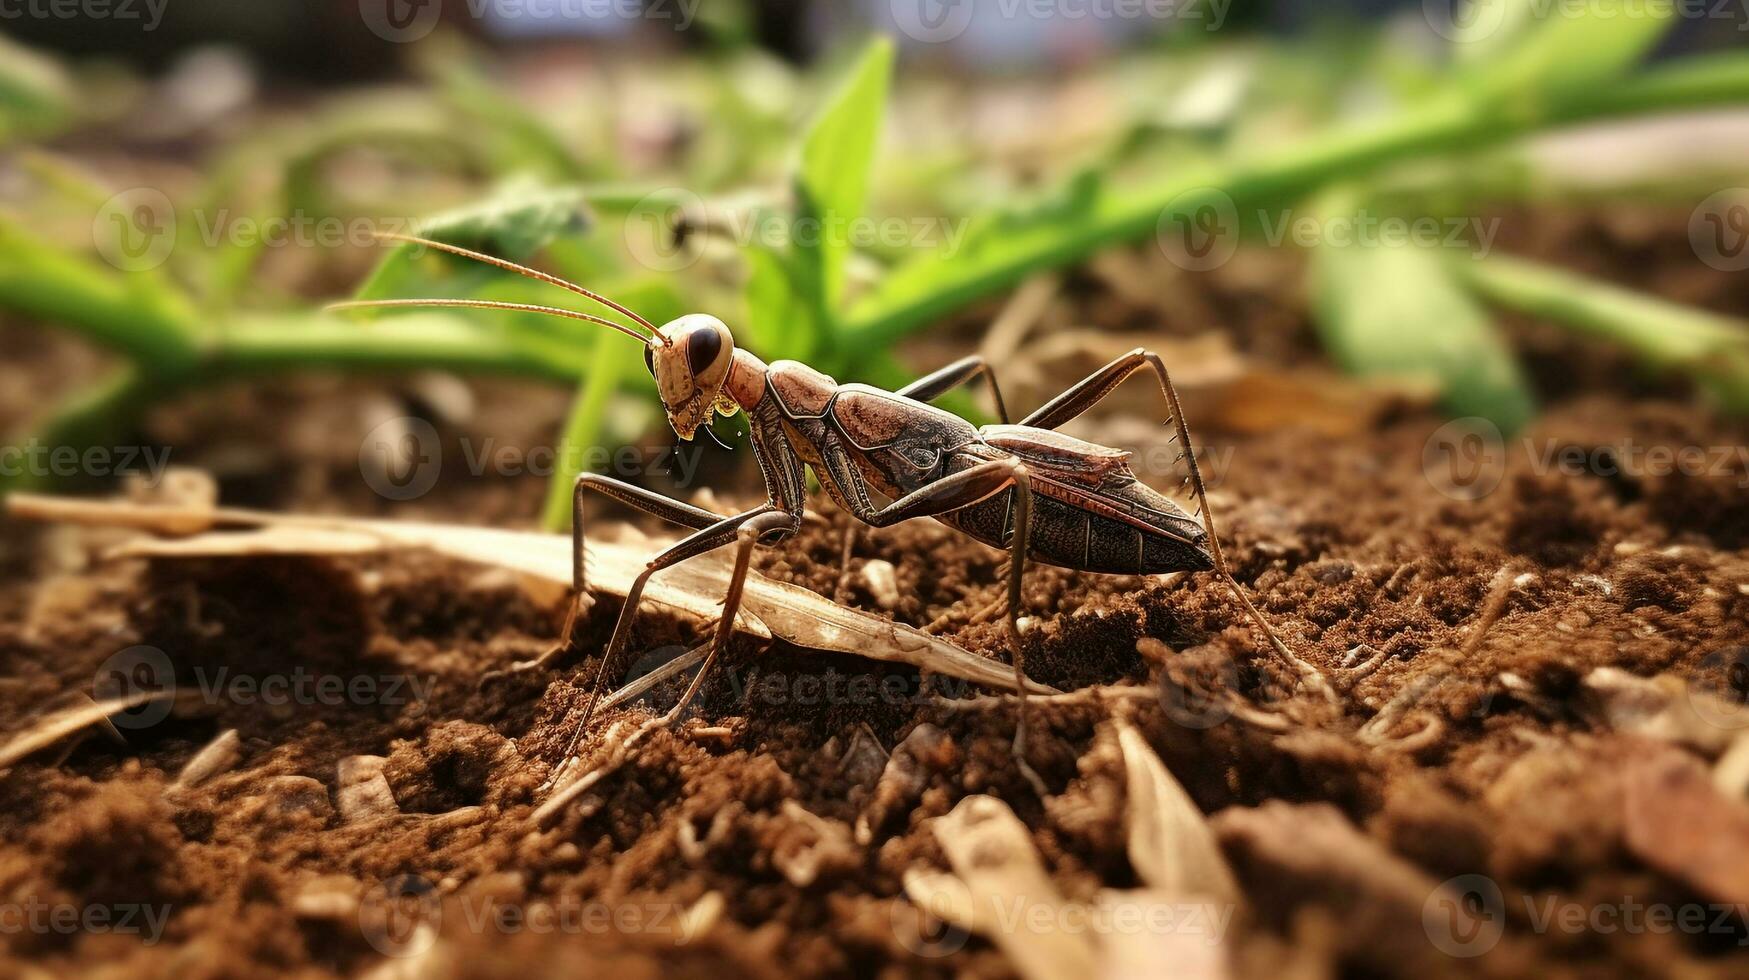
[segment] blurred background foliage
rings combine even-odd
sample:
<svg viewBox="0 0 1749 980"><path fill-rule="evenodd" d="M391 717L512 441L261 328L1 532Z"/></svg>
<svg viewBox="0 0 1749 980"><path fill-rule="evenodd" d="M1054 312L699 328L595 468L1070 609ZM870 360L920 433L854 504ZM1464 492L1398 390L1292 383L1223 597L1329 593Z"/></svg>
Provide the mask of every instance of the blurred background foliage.
<svg viewBox="0 0 1749 980"><path fill-rule="evenodd" d="M478 17L454 2L418 44L396 44L359 27L359 4L176 3L156 32L26 21L0 49L0 310L81 335L119 355L115 370L44 413L31 438L49 446L103 444L135 422L146 406L195 387L298 370L441 371L518 376L578 389L560 447L607 444L658 417L634 341L584 324L515 313L424 311L351 318L319 312L325 299L430 296L556 303L552 289L413 248L375 246L371 231L415 231L541 267L617 298L658 323L690 310L716 311L757 354L806 360L838 378L894 386L909 377L894 345L1027 283L1119 247L1300 249L1306 301L1329 359L1355 376L1424 379L1453 416L1482 416L1511 432L1537 412L1537 393L1495 321L1501 310L1529 315L1628 351L1649 370L1682 376L1726 411L1749 412L1749 327L1737 321L1467 243L1283 240L1271 216L1461 218L1499 207L1558 200L1692 202L1744 179L1745 155L1686 150L1562 159L1536 138L1559 131L1667 117L1734 126L1749 103L1749 59L1736 22L1678 17L1678 6L1601 0L1474 0L1448 39L1423 5L1233 4L1218 31L1185 20L1148 29L979 18L953 44L919 44L894 31L887 5L709 3L685 32L654 18L527 24ZM845 228L867 218L903 232L866 241L799 230ZM557 473L547 519L561 525L569 475Z"/></svg>

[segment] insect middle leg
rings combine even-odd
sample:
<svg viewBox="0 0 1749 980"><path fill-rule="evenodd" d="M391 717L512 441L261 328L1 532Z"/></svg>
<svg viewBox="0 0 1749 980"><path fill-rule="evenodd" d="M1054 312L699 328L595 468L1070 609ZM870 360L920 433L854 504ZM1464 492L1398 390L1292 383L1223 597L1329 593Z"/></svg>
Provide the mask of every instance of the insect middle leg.
<svg viewBox="0 0 1749 980"><path fill-rule="evenodd" d="M1002 394L993 370L982 356L972 355L954 362L898 390L896 394L920 401L929 402L982 376L986 381L995 403L998 415L1002 423L1008 424L1009 418Z"/></svg>
<svg viewBox="0 0 1749 980"><path fill-rule="evenodd" d="M1032 486L1028 469L1020 460L1010 457L986 461L951 474L880 507L870 505L845 451L833 446L822 453L827 472L822 476L838 484L842 498L852 503L855 517L873 527L885 527L911 518L940 516L978 504L1012 488L1014 495L1011 517L1012 527L1007 545L1010 555L1007 589L1007 620L1019 707L1013 752L1020 770L1041 797L1046 795L1045 784L1025 759L1027 678L1024 669L1024 646L1018 622L1023 596L1022 587L1031 534Z"/></svg>

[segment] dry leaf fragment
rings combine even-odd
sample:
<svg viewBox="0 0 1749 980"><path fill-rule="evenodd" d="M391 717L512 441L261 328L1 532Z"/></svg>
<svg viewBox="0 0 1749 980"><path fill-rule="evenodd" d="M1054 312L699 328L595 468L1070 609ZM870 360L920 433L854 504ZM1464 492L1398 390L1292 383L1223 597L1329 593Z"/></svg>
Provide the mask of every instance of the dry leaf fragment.
<svg viewBox="0 0 1749 980"><path fill-rule="evenodd" d="M130 528L178 536L220 525L260 529L240 540L234 532L215 532L177 541L137 540L116 553L125 557L243 556L262 553L344 554L401 548L424 548L458 559L496 565L551 582L569 584L571 577L571 544L569 536L452 525L275 514L232 509L194 510L16 494L7 498L9 513L20 518ZM779 638L796 646L907 664L1000 690L1014 690L1012 669L921 631L844 607L802 587L772 581L751 573L737 627L759 639ZM731 570L728 555L710 553L666 570L650 582L644 601L707 620L718 615ZM655 539L634 546L592 539L587 548L588 587L591 591L623 596L662 541ZM1030 682L1029 690L1051 694L1051 688Z"/></svg>
<svg viewBox="0 0 1749 980"><path fill-rule="evenodd" d="M905 889L913 902L941 918L987 938L1001 949L1022 977L1039 980L1093 976L1099 959L1089 933L1071 931L1066 927L1075 917L1061 914L1068 904L1040 863L1028 829L1002 800L977 794L961 801L949 814L934 821L934 832L954 871L953 876L912 868L904 874Z"/></svg>
<svg viewBox="0 0 1749 980"><path fill-rule="evenodd" d="M1627 849L1646 863L1718 903L1749 903L1749 804L1727 798L1716 791L1703 764L1683 753L1667 752L1633 766L1624 776L1624 833Z"/></svg>
<svg viewBox="0 0 1749 980"><path fill-rule="evenodd" d="M1126 770L1128 797L1126 813L1129 858L1139 876L1156 890L1173 896L1201 895L1222 903L1236 903L1240 896L1234 878L1201 811L1130 722L1114 720Z"/></svg>
<svg viewBox="0 0 1749 980"><path fill-rule="evenodd" d="M1100 892L1096 921L1110 927L1101 935L1099 976L1104 980L1141 980L1169 975L1176 980L1222 980L1231 974L1224 942L1237 908L1233 903L1185 898L1181 895L1153 890L1106 890Z"/></svg>
<svg viewBox="0 0 1749 980"><path fill-rule="evenodd" d="M185 764L170 789L187 789L197 787L214 776L229 771L242 759L241 741L237 729L227 729L210 742Z"/></svg>
<svg viewBox="0 0 1749 980"><path fill-rule="evenodd" d="M1641 677L1615 667L1598 667L1586 675L1582 684L1606 722L1616 730L1686 746L1715 757L1729 746L1737 732L1731 723L1743 715L1743 709L1671 675Z"/></svg>
<svg viewBox="0 0 1749 980"><path fill-rule="evenodd" d="M781 812L793 825L792 831L784 833L772 854L772 862L790 883L797 888L807 888L816 882L823 872L855 868L860 860L860 854L852 845L850 828L840 821L825 818L813 813L792 800L785 800Z"/></svg>
<svg viewBox="0 0 1749 980"><path fill-rule="evenodd" d="M866 847L894 815L914 803L926 785L931 774L951 767L958 758L958 750L949 735L930 723L920 723L893 750L879 776L867 805L858 819L855 834L856 842Z"/></svg>
<svg viewBox="0 0 1749 980"><path fill-rule="evenodd" d="M344 758L338 763L336 793L337 808L344 823L359 823L399 815L399 806L384 774L386 757L358 755Z"/></svg>
<svg viewBox="0 0 1749 980"><path fill-rule="evenodd" d="M1331 804L1292 804L1277 800L1255 807L1231 807L1214 815L1209 824L1242 880L1260 885L1252 894L1253 904L1272 905L1265 913L1285 919L1321 907L1343 918L1344 953L1370 972L1410 975L1442 975L1453 961L1430 941L1423 921L1429 907L1449 911L1452 934L1466 937L1499 925L1504 915L1479 916L1425 872L1361 832Z"/></svg>
<svg viewBox="0 0 1749 980"><path fill-rule="evenodd" d="M71 708L41 717L29 728L17 734L0 749L0 772L33 753L49 746L63 738L91 726L104 722L113 715L157 700L174 698L174 692L139 692L132 695L99 701L88 700Z"/></svg>

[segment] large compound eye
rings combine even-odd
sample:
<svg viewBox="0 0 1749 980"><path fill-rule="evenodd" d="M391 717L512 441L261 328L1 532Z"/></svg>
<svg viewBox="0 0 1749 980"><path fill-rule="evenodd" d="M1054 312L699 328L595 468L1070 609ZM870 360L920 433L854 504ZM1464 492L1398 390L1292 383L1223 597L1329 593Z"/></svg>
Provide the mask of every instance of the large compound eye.
<svg viewBox="0 0 1749 980"><path fill-rule="evenodd" d="M653 358L654 352L654 346L646 345L643 356L645 361L646 367L650 374L654 377L655 373Z"/></svg>
<svg viewBox="0 0 1749 980"><path fill-rule="evenodd" d="M706 327L693 330L688 334L686 341L686 350L689 369L695 376L701 374L714 364L722 349L722 338L717 330Z"/></svg>

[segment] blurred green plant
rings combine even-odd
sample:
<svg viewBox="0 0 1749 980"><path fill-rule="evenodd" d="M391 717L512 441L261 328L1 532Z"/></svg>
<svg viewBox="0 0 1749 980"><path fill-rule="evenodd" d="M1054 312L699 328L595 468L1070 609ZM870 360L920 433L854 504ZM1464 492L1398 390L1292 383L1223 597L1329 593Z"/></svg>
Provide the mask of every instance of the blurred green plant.
<svg viewBox="0 0 1749 980"><path fill-rule="evenodd" d="M1528 183L1501 148L1562 126L1749 102L1749 54L1737 52L1636 67L1671 24L1671 10L1654 5L1628 17L1610 0L1549 13L1533 0L1476 0L1500 8L1492 34L1454 42L1442 67L1406 55L1387 33L1327 32L1290 47L1249 41L1208 43L1123 67L1133 121L1110 138L1073 150L1051 190L1023 189L973 141L885 160L878 150L893 74L894 46L877 40L844 65L798 141L787 139L798 85L787 69L734 42L663 73L674 111L595 106L573 118L537 111L510 97L459 48L422 62L425 89L346 96L296 120L256 127L220 152L200 192L183 209L210 215L227 209L252 222L438 212L420 231L520 261L539 253L545 268L613 295L660 323L689 309L743 308L736 335L764 357L800 357L841 378L893 385L902 375L890 351L902 339L973 303L1003 294L1031 276L1158 235L1163 227L1225 212L1255 238L1258 215L1297 207L1331 221L1365 213L1430 214L1488 195L1527 193ZM561 439L561 458L604 440L616 389L629 384L654 418L636 343L583 325L511 313L394 313L361 320L302 312L261 273L274 257L262 241L203 240L194 221L176 223L176 243L163 267L124 272L57 243L27 217L0 218L0 307L77 332L118 353L125 365L57 410L37 438L52 445L90 445L112 438L150 403L195 386L306 369L507 373L578 387ZM1449 410L1518 427L1534 413L1534 397L1488 310L1514 309L1626 347L1653 369L1685 372L1730 410L1749 411L1745 325L1509 258L1461 259L1412 243L1319 243L1309 257L1315 323L1334 359L1355 373L1423 374L1440 381ZM626 226L641 208L704 201L706 210L771 219L791 233L780 242L737 237L729 256L665 272L628 258ZM357 294L362 298L433 296L551 303L544 287L401 245L387 251ZM15 63L0 71L0 138L17 140L77 124L77 101L56 65ZM967 221L964 233L929 248L856 247L845 230L871 211L871 196ZM87 216L102 207L108 190L45 157L25 158L56 196ZM555 475L544 516L555 528L567 520L570 474ZM684 215L696 236L710 238L710 215ZM651 181L649 141L671 155Z"/></svg>

